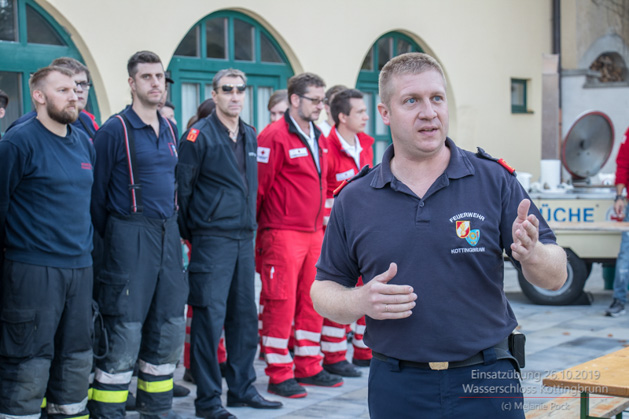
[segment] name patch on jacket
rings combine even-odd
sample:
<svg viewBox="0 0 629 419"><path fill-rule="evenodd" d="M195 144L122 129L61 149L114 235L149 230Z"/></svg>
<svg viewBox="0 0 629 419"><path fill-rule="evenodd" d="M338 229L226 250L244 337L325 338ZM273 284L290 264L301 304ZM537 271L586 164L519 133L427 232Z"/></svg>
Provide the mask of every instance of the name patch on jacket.
<svg viewBox="0 0 629 419"><path fill-rule="evenodd" d="M339 173L336 174L336 181L342 181L346 179L348 179L354 176L355 172L353 168L345 172Z"/></svg>
<svg viewBox="0 0 629 419"><path fill-rule="evenodd" d="M295 158L308 156L308 149L305 147L301 148L291 149L289 151L289 156L291 159Z"/></svg>
<svg viewBox="0 0 629 419"><path fill-rule="evenodd" d="M257 162L262 163L267 163L269 162L270 152L270 148L266 147L258 147L257 150Z"/></svg>

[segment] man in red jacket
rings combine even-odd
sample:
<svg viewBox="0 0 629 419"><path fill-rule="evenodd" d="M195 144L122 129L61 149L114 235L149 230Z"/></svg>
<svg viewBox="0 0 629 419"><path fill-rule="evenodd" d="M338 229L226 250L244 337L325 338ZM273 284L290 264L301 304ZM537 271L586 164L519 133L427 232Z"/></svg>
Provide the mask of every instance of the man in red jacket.
<svg viewBox="0 0 629 419"><path fill-rule="evenodd" d="M327 168L327 143L314 123L323 108L325 84L321 78L311 73L303 73L288 80L289 107L283 117L269 125L259 134L257 159L259 180L257 202L258 237L256 250L262 283L261 299L265 301L262 317L262 345L267 365L265 372L269 377L268 392L285 397L298 398L308 395L302 385L333 387L342 385L342 378L328 373L321 366L320 342L323 319L314 310L310 296L310 289L316 274L315 264L319 256L323 238L323 221ZM293 322L295 327L294 362L287 348Z"/></svg>
<svg viewBox="0 0 629 419"><path fill-rule="evenodd" d="M326 225L330 215L334 200L334 191L344 180L352 178L365 166L373 166L373 153L372 146L375 140L363 132L369 118L366 105L361 92L355 89L347 89L335 94L330 107L331 115L335 123L327 137L328 145L328 159L327 192L325 206L324 225ZM328 372L347 377L357 377L363 375L360 371L346 360L347 348L347 341L346 336L350 326L337 323L325 318L322 330L321 348L324 355L323 368ZM365 328L365 319L363 315L356 323L356 330L352 342L354 347L353 364L360 366L369 366L372 355L370 349L366 347L363 341L363 335ZM363 285L361 280L358 285Z"/></svg>

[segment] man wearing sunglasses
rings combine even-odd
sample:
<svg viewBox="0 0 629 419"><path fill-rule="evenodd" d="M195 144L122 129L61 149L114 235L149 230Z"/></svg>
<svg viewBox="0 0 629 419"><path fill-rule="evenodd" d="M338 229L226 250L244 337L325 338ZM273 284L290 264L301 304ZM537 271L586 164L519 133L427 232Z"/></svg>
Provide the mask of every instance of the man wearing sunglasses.
<svg viewBox="0 0 629 419"><path fill-rule="evenodd" d="M255 208L257 190L256 135L254 128L246 124L240 117L246 93L246 76L241 70L223 69L214 76L212 97L217 107L213 113L197 122L183 135L179 150L179 163L177 169L180 212L179 220L182 236L191 241L192 249L189 271L190 292L188 302L193 308L191 328L191 370L197 386L197 397L195 401L196 416L204 418L234 418L221 404L222 380L217 354L218 344L224 327L228 355L225 377L229 390L227 394L227 406L266 409L280 408L282 403L264 399L253 386L256 376L253 363L257 347L257 315L255 302L253 237L256 225Z"/></svg>
<svg viewBox="0 0 629 419"><path fill-rule="evenodd" d="M342 378L323 370L321 363L320 340L323 318L314 311L309 291L316 274L315 264L319 256L323 237L323 222L327 168L327 143L314 123L323 109L325 83L321 78L311 73L303 73L288 80L289 107L283 117L266 127L259 136L258 157L259 183L257 204L258 236L256 250L262 283L261 298L264 302L262 314L262 346L268 366L265 371L269 378L268 392L290 398L306 397L307 393L302 385L336 387L343 384ZM294 362L287 348L293 322L295 331Z"/></svg>

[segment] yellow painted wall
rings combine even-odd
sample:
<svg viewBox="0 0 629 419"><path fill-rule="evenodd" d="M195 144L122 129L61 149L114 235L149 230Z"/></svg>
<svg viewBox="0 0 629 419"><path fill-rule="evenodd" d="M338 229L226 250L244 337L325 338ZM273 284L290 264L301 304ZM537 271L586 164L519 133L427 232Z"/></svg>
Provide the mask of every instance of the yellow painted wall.
<svg viewBox="0 0 629 419"><path fill-rule="evenodd" d="M177 2L158 0L38 0L39 4L67 29L91 70L103 120L129 103L126 67L127 58L138 50L148 49L158 53L167 67L177 46L189 29L199 20L216 11L225 9L236 10L251 16L268 29L283 48L296 72L309 71L319 74L329 85L338 84L355 85L361 64L367 51L382 34L392 31L400 31L410 36L427 52L435 56L443 65L448 81L451 118L450 135L459 145L469 149L481 146L494 155L503 157L517 169L539 174L541 119L541 84L542 54L551 52L551 2L546 0L319 0L316 4L302 0L181 0ZM530 79L528 101L532 114L512 115L510 104L510 81L511 77Z"/></svg>

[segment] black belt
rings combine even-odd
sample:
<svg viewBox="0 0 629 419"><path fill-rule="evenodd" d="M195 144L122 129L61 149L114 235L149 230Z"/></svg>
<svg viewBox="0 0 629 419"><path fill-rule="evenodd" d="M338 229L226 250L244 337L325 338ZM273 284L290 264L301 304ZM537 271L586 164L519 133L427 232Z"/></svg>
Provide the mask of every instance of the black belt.
<svg viewBox="0 0 629 419"><path fill-rule="evenodd" d="M465 367L484 363L485 359L482 351L464 360L449 362L420 362L401 360L384 355L372 350L373 357L385 362L395 361L400 367L408 367L433 370L444 370ZM496 359L514 359L508 348L508 337L493 347L496 353Z"/></svg>

